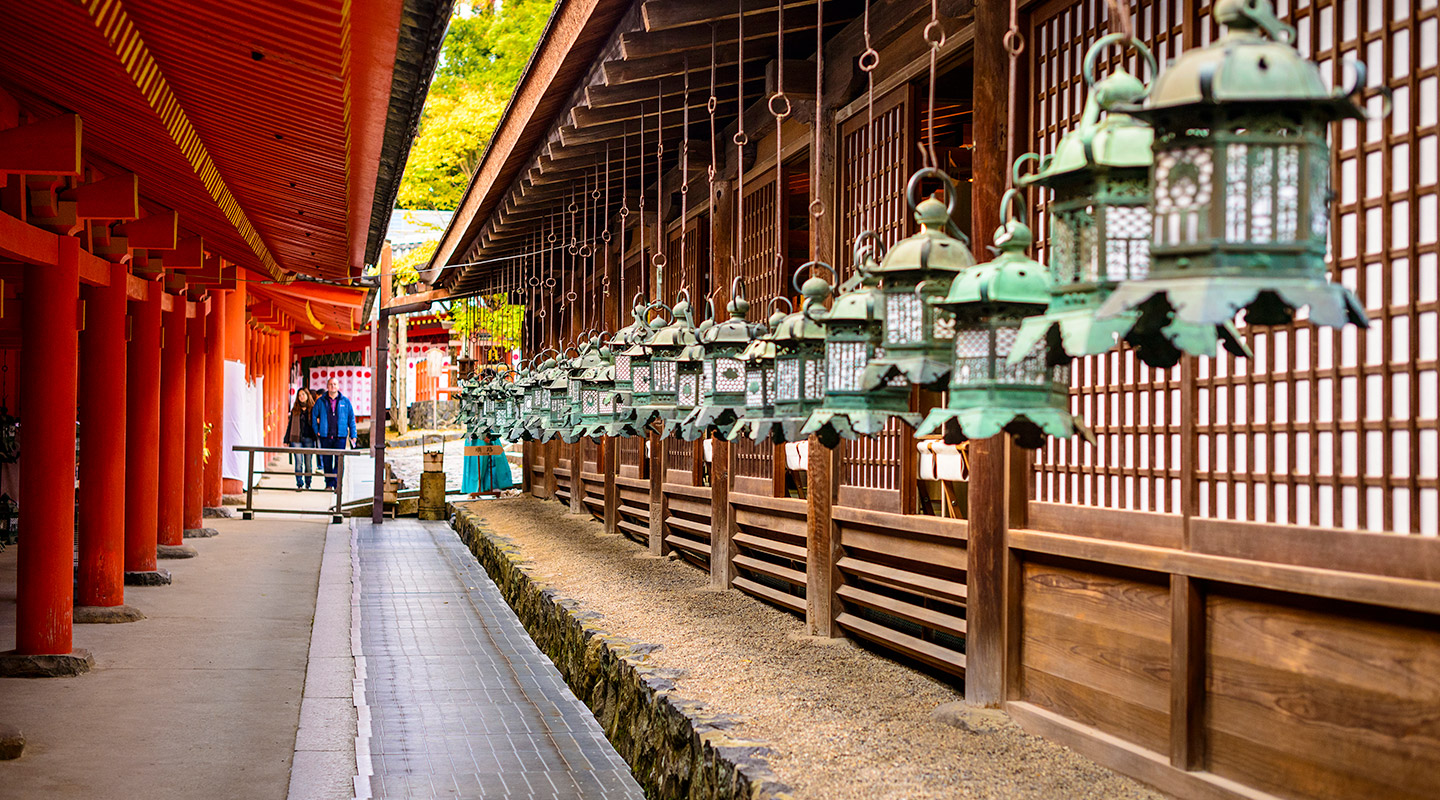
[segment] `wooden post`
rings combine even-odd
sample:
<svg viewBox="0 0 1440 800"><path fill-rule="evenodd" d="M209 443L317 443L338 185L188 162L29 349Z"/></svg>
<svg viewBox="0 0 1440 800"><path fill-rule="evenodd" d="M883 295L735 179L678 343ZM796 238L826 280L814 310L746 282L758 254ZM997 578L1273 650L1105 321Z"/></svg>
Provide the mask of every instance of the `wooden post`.
<svg viewBox="0 0 1440 800"><path fill-rule="evenodd" d="M1005 439L998 436L971 442L970 516L967 549L966 664L965 689L967 703L993 707L1003 702L1006 641L1004 626L1007 586L1005 578L1007 513ZM982 244L998 225L1000 199L1007 182L1008 73L1009 62L1001 39L1009 27L1007 6L994 2L975 5L974 68L974 134L971 232L974 240Z"/></svg>
<svg viewBox="0 0 1440 800"><path fill-rule="evenodd" d="M711 527L710 586L715 589L729 589L733 578L733 564L734 550L731 508L728 501L731 475L731 449L727 441L715 437L712 441L711 485Z"/></svg>
<svg viewBox="0 0 1440 800"><path fill-rule="evenodd" d="M665 478L666 465L664 456L665 450L662 439L656 434L650 433L646 439L650 446L649 459L650 468L649 485L649 533L648 540L649 552L656 556L664 555L667 550L663 541L664 531L664 498L663 485Z"/></svg>
<svg viewBox="0 0 1440 800"><path fill-rule="evenodd" d="M387 425L389 348L389 321L383 310L391 295L391 246L387 241L382 247L379 260L379 299L382 311L372 330L372 364L373 362L370 442L374 468L373 472L372 525L381 525L384 519L385 451Z"/></svg>
<svg viewBox="0 0 1440 800"><path fill-rule="evenodd" d="M569 500L569 511L573 514L585 514L584 496L583 467L584 463L583 454L583 440L578 440L570 446L571 478L571 488Z"/></svg>
<svg viewBox="0 0 1440 800"><path fill-rule="evenodd" d="M618 534L619 508L618 486L615 479L618 469L618 440L612 437L606 437L601 440L599 458L601 471L604 477L604 529L607 534Z"/></svg>
<svg viewBox="0 0 1440 800"><path fill-rule="evenodd" d="M186 363L183 414L183 472L184 489L182 503L182 536L186 533L193 535L203 528L204 439L206 370L205 317L203 305L199 303L183 303L194 306L195 316L185 320L187 329L185 348Z"/></svg>
<svg viewBox="0 0 1440 800"><path fill-rule="evenodd" d="M555 471L557 467L560 441L556 439L552 439L544 444L546 451L544 476L545 482L545 499L554 499L557 493L558 479Z"/></svg>
<svg viewBox="0 0 1440 800"><path fill-rule="evenodd" d="M160 433L161 292L159 284L147 284L146 298L131 303L131 337L127 349L125 503L125 572L137 574L134 580L140 580L140 573L155 573L157 569L156 551L158 523L158 509L155 500L158 494Z"/></svg>
<svg viewBox="0 0 1440 800"><path fill-rule="evenodd" d="M125 288L126 272L122 265L110 266L110 285L87 287L85 327L80 336L80 370L86 377L89 389L79 396L80 452L79 465L82 494L78 512L80 546L77 573L76 606L120 606L124 599L124 531L126 488L126 325L127 300Z"/></svg>
<svg viewBox="0 0 1440 800"><path fill-rule="evenodd" d="M204 446L209 455L203 466L202 507L217 508L222 505L222 475L224 415L224 379L228 304L226 299L229 291L211 292L209 311L205 319L204 393L205 397L204 416L205 425Z"/></svg>
<svg viewBox="0 0 1440 800"><path fill-rule="evenodd" d="M1187 771L1201 768L1204 760L1205 636L1205 603L1198 581L1186 575L1172 574L1170 578L1172 610L1170 716L1170 758L1172 766Z"/></svg>
<svg viewBox="0 0 1440 800"><path fill-rule="evenodd" d="M842 634L834 621L838 613L839 602L835 594L840 582L836 564L839 559L839 539L832 520L832 510L837 491L838 453L822 445L817 437L811 436L808 441L807 509L806 620L807 634L833 638Z"/></svg>

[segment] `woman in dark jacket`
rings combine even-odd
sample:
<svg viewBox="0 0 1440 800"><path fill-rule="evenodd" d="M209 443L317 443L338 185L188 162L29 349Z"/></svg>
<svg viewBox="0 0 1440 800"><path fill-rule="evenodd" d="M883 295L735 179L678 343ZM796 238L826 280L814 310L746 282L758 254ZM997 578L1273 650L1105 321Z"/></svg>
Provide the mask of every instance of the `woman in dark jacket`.
<svg viewBox="0 0 1440 800"><path fill-rule="evenodd" d="M291 410L284 440L288 446L296 448L317 448L317 440L312 419L313 399L307 389L302 388L297 391L296 398ZM312 456L306 453L292 455L292 460L295 464L297 489L309 489L311 484Z"/></svg>

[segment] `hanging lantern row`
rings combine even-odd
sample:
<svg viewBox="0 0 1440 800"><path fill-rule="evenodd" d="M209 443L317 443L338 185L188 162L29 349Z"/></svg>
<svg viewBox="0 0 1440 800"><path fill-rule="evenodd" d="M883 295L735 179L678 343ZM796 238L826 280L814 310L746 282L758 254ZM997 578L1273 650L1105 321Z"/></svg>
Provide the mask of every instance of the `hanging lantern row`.
<svg viewBox="0 0 1440 800"><path fill-rule="evenodd" d="M671 307L634 300L631 324L609 338L585 337L570 357L551 358L518 372L463 383L462 413L472 430L540 441L643 435L783 442L816 435L824 445L881 433L893 418L952 443L1010 432L1023 447L1038 448L1050 437L1093 436L1070 411L1070 360L1128 343L1144 363L1169 368L1184 354L1213 355L1218 345L1239 356L1249 355L1234 322L1243 310L1246 325L1287 324L1303 306L1316 326L1367 325L1361 305L1345 287L1328 282L1325 258L1331 198L1326 124L1365 115L1354 101L1365 71L1357 64L1355 86L1334 94L1325 89L1316 66L1295 51L1293 30L1278 22L1267 0L1217 0L1213 14L1226 33L1210 46L1185 53L1149 86L1120 68L1098 81L1094 70L1104 48L1128 44L1156 73L1155 59L1144 45L1125 35L1104 36L1087 52L1082 73L1090 91L1081 121L1045 158L1029 153L1013 164L1014 185L1003 197L993 259L978 264L953 219L959 195L949 175L928 166L912 176L905 195L920 231L885 251L877 235L864 232L854 244L854 275L836 288L815 272L836 273L827 263L807 262L792 277L801 305L775 297L766 324L751 323L743 280L733 281L723 322L712 311L697 326L687 291ZM1026 256L1034 241L1020 188L1050 189L1048 265ZM947 391L947 404L922 418L910 410L912 387ZM925 179L941 182L948 204L918 194Z"/></svg>

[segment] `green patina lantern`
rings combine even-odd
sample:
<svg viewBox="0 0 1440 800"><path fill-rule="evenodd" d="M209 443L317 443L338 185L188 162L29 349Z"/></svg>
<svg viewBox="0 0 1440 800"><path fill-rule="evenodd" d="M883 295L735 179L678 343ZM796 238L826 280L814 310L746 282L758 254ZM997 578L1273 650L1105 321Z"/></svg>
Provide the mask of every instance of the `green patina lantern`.
<svg viewBox="0 0 1440 800"><path fill-rule="evenodd" d="M546 373L547 380L545 385L549 410L545 426L537 440L544 442L569 433L574 424L571 418L573 406L570 401L570 374L575 357L563 357L555 362L555 366Z"/></svg>
<svg viewBox="0 0 1440 800"><path fill-rule="evenodd" d="M648 357L640 346L652 335L652 329L646 319L647 307L641 300L641 295L637 293L632 302L632 323L616 332L608 342L614 357L614 374L615 408L613 421L618 426L611 435L628 436L638 435L638 428L633 425L633 365L636 358L643 355L648 365ZM646 373L648 381L648 366Z"/></svg>
<svg viewBox="0 0 1440 800"><path fill-rule="evenodd" d="M768 438L777 443L795 441L802 438L801 431L812 413L824 399L825 345L825 329L815 321L815 315L824 311L824 302L830 293L830 284L818 276L809 278L799 285L800 275L810 273L813 267L822 267L835 276L832 266L820 262L810 262L801 266L791 279L803 299L799 309L782 317L768 336L774 347L773 414L752 421L749 426L750 435L757 441Z"/></svg>
<svg viewBox="0 0 1440 800"><path fill-rule="evenodd" d="M679 365L685 350L696 343L694 323L687 292L682 290L673 308L671 323L654 332L646 347L650 355L650 390L647 402L642 406L637 398L635 406L638 425L643 427L658 419L663 432L677 417L677 400L679 389Z"/></svg>
<svg viewBox="0 0 1440 800"><path fill-rule="evenodd" d="M519 406L515 423L507 433L507 439L511 441L529 440L534 437L528 424L536 414L537 374L533 367L518 370L514 388L519 400Z"/></svg>
<svg viewBox="0 0 1440 800"><path fill-rule="evenodd" d="M591 340L589 349L582 361L583 368L580 374L580 392L579 422L574 432L576 439L587 437L598 439L608 434L613 418L613 370L613 357L609 347L601 344L601 336L596 336ZM605 398L609 400L608 412L604 402Z"/></svg>
<svg viewBox="0 0 1440 800"><path fill-rule="evenodd" d="M899 376L871 391L863 388L862 377L869 362L881 353L884 334L884 295L879 286L876 257L881 244L878 235L868 231L857 238L855 250L855 274L844 284L829 311L817 310L811 315L825 330L825 383L823 404L813 411L800 432L802 436L817 435L824 446L833 448L841 440L881 434L891 417L897 417L912 427L920 423L922 416L910 412L910 387Z"/></svg>
<svg viewBox="0 0 1440 800"><path fill-rule="evenodd" d="M745 409L727 436L727 440L735 440L746 435L758 443L770 432L765 423L775 415L776 377L775 363L776 347L773 336L782 321L794 310L788 298L778 297L771 300L772 313L767 322L767 330L753 339L740 354L740 359L745 367ZM788 307L786 312L780 311L777 306L783 302Z"/></svg>
<svg viewBox="0 0 1440 800"><path fill-rule="evenodd" d="M898 375L910 383L933 389L942 389L950 368L950 353L955 327L948 311L926 301L943 295L955 274L975 264L963 234L954 225L951 216L957 208L958 194L951 177L937 169L928 167L915 172L907 185L906 199L922 230L896 244L877 267L884 299L884 352L870 361L861 380L865 389L876 389ZM949 207L932 198L916 199L922 178L937 177L944 185Z"/></svg>
<svg viewBox="0 0 1440 800"><path fill-rule="evenodd" d="M1122 339L1134 347L1143 361L1156 366L1174 366L1181 354L1171 337L1186 327L1198 328L1189 334L1221 340L1236 355L1249 355L1229 320L1217 325L1195 326L1172 320L1172 333L1138 325L1140 313L1132 309L1102 320L1094 313L1121 281L1144 280L1149 274L1152 221L1149 173L1152 163L1153 130L1147 123L1113 108L1140 102L1149 90L1140 80L1119 68L1097 83L1094 70L1099 56L1109 45L1129 43L1143 56L1153 76L1157 69L1152 53L1143 43L1121 33L1104 36L1089 49L1081 70L1090 92L1078 127L1064 135L1051 155L1026 154L1014 163L1016 187L1040 186L1054 191L1054 199L1047 207L1049 234L1048 261L1052 295L1045 313L1025 320L1011 358L1019 362L1041 338L1048 337L1048 352L1057 364L1076 357L1106 352ZM1029 160L1039 160L1037 172L1021 176L1020 167Z"/></svg>
<svg viewBox="0 0 1440 800"><path fill-rule="evenodd" d="M956 325L953 368L949 382L948 407L932 409L915 433L918 438L942 431L946 443L955 444L966 439L983 439L1004 431L1011 433L1021 447L1039 448L1047 435L1069 437L1077 432L1093 443L1093 435L1069 412L1069 365L1051 363L1045 342L1037 342L1016 364L1010 360L1023 320L1046 309L1051 295L1047 267L1024 254L1034 241L1029 227L1014 214L1022 199L1018 190L1010 189L1002 200L1003 223L994 236L999 255L989 262L972 267L955 278L946 297L933 301L953 312Z"/></svg>
<svg viewBox="0 0 1440 800"><path fill-rule="evenodd" d="M677 389L674 415L664 425L662 435L675 437L687 441L696 441L700 436L688 422L700 403L704 363L704 349L700 341L715 325L713 301L707 299L708 316L692 332L695 342L684 348L676 359L676 371Z"/></svg>
<svg viewBox="0 0 1440 800"><path fill-rule="evenodd" d="M484 402L481 389L481 381L473 377L468 376L460 379L459 384L460 392L458 400L457 423L464 428L469 436L474 437L485 423L484 412Z"/></svg>
<svg viewBox="0 0 1440 800"><path fill-rule="evenodd" d="M549 388L558 364L553 357L545 360L532 370L529 392L531 397L531 412L522 423L523 431L522 439L542 441L546 440L545 433L551 426L552 407Z"/></svg>
<svg viewBox="0 0 1440 800"><path fill-rule="evenodd" d="M575 356L567 360L565 368L565 410L567 423L557 432L563 442L570 443L579 442L583 411L583 374L600 362L598 337L594 340L582 337Z"/></svg>
<svg viewBox="0 0 1440 800"><path fill-rule="evenodd" d="M697 333L702 357L699 404L683 422L687 430L681 437L691 441L711 435L727 437L734 425L746 408L746 372L741 356L761 327L747 322L749 303L745 300L743 279L736 277L732 283L730 300L727 306L729 318Z"/></svg>
<svg viewBox="0 0 1440 800"><path fill-rule="evenodd" d="M617 355L617 377L620 372L620 358L624 356L631 380L629 402L625 405L630 409L625 419L638 435L643 436L656 415L653 406L654 377L653 354L649 346L661 328L666 327L648 319L650 312L657 309L671 311L663 303L653 302L643 308L638 330L630 346Z"/></svg>
<svg viewBox="0 0 1440 800"><path fill-rule="evenodd" d="M1297 308L1309 306L1308 319L1317 326L1369 325L1361 304L1346 288L1327 280L1326 252L1332 195L1327 127L1333 120L1366 118L1354 98L1365 82L1363 65L1355 64L1355 86L1334 94L1325 87L1316 64L1302 57L1293 46L1295 31L1275 18L1269 0L1217 0L1212 15L1226 30L1211 46L1186 52L1158 76L1144 106L1124 109L1153 125L1151 272L1145 279L1122 283L1098 310L1101 318L1136 309L1139 328L1159 330L1184 352L1201 355L1214 353L1214 330L1244 309L1248 325L1289 324ZM1171 321L1189 325L1177 331Z"/></svg>

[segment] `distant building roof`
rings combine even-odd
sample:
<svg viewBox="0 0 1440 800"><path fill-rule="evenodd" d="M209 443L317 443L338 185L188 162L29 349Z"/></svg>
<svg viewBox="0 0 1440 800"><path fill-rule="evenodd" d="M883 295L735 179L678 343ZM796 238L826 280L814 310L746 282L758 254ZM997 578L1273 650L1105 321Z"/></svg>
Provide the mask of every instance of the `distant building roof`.
<svg viewBox="0 0 1440 800"><path fill-rule="evenodd" d="M439 239L443 234L454 212L449 210L416 210L396 209L390 219L386 238L390 241L393 255L398 256L428 240Z"/></svg>

